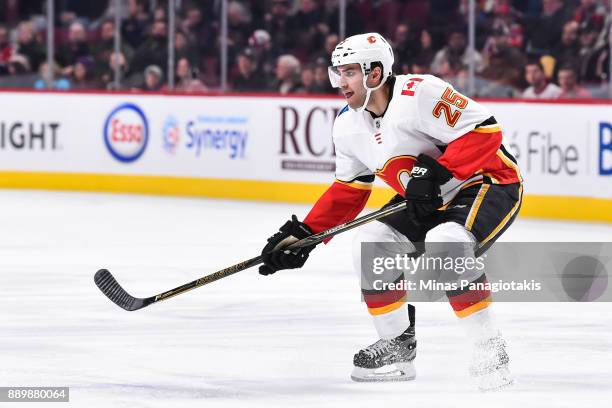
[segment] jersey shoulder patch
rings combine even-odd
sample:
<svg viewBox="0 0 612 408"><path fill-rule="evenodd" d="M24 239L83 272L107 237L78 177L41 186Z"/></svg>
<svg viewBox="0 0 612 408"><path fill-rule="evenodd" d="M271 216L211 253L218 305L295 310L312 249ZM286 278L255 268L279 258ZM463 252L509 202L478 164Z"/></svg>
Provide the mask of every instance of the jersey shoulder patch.
<svg viewBox="0 0 612 408"><path fill-rule="evenodd" d="M401 89L401 95L404 96L414 96L417 89L420 84L423 80L423 78L417 77L408 77L404 83Z"/></svg>
<svg viewBox="0 0 612 408"><path fill-rule="evenodd" d="M395 88L396 92L399 91L398 93L402 96L406 96L411 97L416 95L417 91L421 88L425 86L429 86L433 82L439 81L439 79L432 75L426 75L408 74L398 76L396 80L399 85L399 89Z"/></svg>

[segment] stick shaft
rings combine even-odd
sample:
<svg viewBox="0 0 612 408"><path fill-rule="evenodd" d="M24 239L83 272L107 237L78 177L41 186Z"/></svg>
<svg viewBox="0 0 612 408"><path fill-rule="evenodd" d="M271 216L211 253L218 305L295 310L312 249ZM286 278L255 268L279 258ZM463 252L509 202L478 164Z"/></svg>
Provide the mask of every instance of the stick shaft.
<svg viewBox="0 0 612 408"><path fill-rule="evenodd" d="M221 270L210 274L188 283L155 296L155 302L165 300L175 296L181 294L199 287L216 281L262 263L262 256L258 256L245 261L244 261Z"/></svg>
<svg viewBox="0 0 612 408"><path fill-rule="evenodd" d="M260 255L218 271L204 276L198 279L157 295L146 298L135 298L125 291L108 270L104 269L99 270L94 277L95 283L105 296L122 308L129 311L139 310L154 303L168 299L242 271L262 263L264 258ZM384 208L351 221L310 236L294 243L286 248L290 249L301 248L321 243L327 239L346 231L405 209L405 201L388 207Z"/></svg>
<svg viewBox="0 0 612 408"><path fill-rule="evenodd" d="M327 239L344 232L370 222L405 209L405 201L400 203L384 208L348 222L329 229L298 241L287 247L290 249L300 248L320 243ZM168 291L160 294L155 297L155 301L162 301L226 277L260 264L264 261L261 256L258 256L210 274L188 283Z"/></svg>

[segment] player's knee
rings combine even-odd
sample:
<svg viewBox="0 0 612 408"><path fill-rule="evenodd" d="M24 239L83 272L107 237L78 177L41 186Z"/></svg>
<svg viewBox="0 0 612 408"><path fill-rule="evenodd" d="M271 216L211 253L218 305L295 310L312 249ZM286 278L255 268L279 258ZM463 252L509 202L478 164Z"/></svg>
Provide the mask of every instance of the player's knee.
<svg viewBox="0 0 612 408"><path fill-rule="evenodd" d="M475 237L463 226L454 222L446 222L435 227L428 231L425 238L425 243L445 243L449 242L468 243L475 244Z"/></svg>
<svg viewBox="0 0 612 408"><path fill-rule="evenodd" d="M450 256L469 256L473 255L475 245L476 241L472 234L463 226L454 222L447 222L437 226L429 231L426 235L425 240L425 251L431 255L438 253L446 253Z"/></svg>
<svg viewBox="0 0 612 408"><path fill-rule="evenodd" d="M353 241L353 251L361 251L361 243L366 242L396 242L397 237L388 225L378 222L374 222L365 225L356 232Z"/></svg>
<svg viewBox="0 0 612 408"><path fill-rule="evenodd" d="M425 239L425 248L428 255L433 257L440 256L455 258L458 262L460 258L473 258L476 241L472 234L463 226L454 222L449 222L438 225L427 233ZM465 269L458 269L451 266L442 268L444 269L439 272L450 273L450 275L443 275L451 278L455 274L464 275Z"/></svg>
<svg viewBox="0 0 612 408"><path fill-rule="evenodd" d="M357 231L353 239L352 247L353 261L355 271L361 276L361 262L362 244L364 243L373 245L370 252L374 256L379 256L383 257L390 256L394 256L400 248L402 252L409 253L414 251L414 247L410 241L403 235L391 227L381 222L374 222L365 225ZM400 246L396 245L385 245L388 243L402 244Z"/></svg>
<svg viewBox="0 0 612 408"><path fill-rule="evenodd" d="M361 266L361 253L362 243L384 242L387 232L385 229L386 225L378 222L374 222L364 225L362 228L358 229L354 236L352 244L352 251L354 263L354 269L359 273Z"/></svg>

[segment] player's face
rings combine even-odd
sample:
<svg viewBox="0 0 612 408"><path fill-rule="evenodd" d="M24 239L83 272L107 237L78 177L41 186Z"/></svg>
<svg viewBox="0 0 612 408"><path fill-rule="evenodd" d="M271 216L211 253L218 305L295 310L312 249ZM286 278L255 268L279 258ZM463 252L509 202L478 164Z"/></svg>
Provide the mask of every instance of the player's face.
<svg viewBox="0 0 612 408"><path fill-rule="evenodd" d="M348 104L352 109L356 109L362 106L365 100L366 95L366 91L363 85L363 74L360 68L359 64L347 64L336 68L339 75L339 83L341 91L345 98Z"/></svg>

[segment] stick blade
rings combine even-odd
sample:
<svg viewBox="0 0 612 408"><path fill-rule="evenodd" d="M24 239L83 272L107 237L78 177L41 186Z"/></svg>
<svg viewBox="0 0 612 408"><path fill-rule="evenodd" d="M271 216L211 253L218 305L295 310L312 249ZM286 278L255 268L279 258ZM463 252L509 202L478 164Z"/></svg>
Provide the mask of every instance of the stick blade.
<svg viewBox="0 0 612 408"><path fill-rule="evenodd" d="M94 275L94 281L98 288L102 291L104 295L114 303L125 310L132 311L142 308L148 305L146 301L147 299L136 298L132 296L123 289L110 272L106 269L101 269Z"/></svg>

